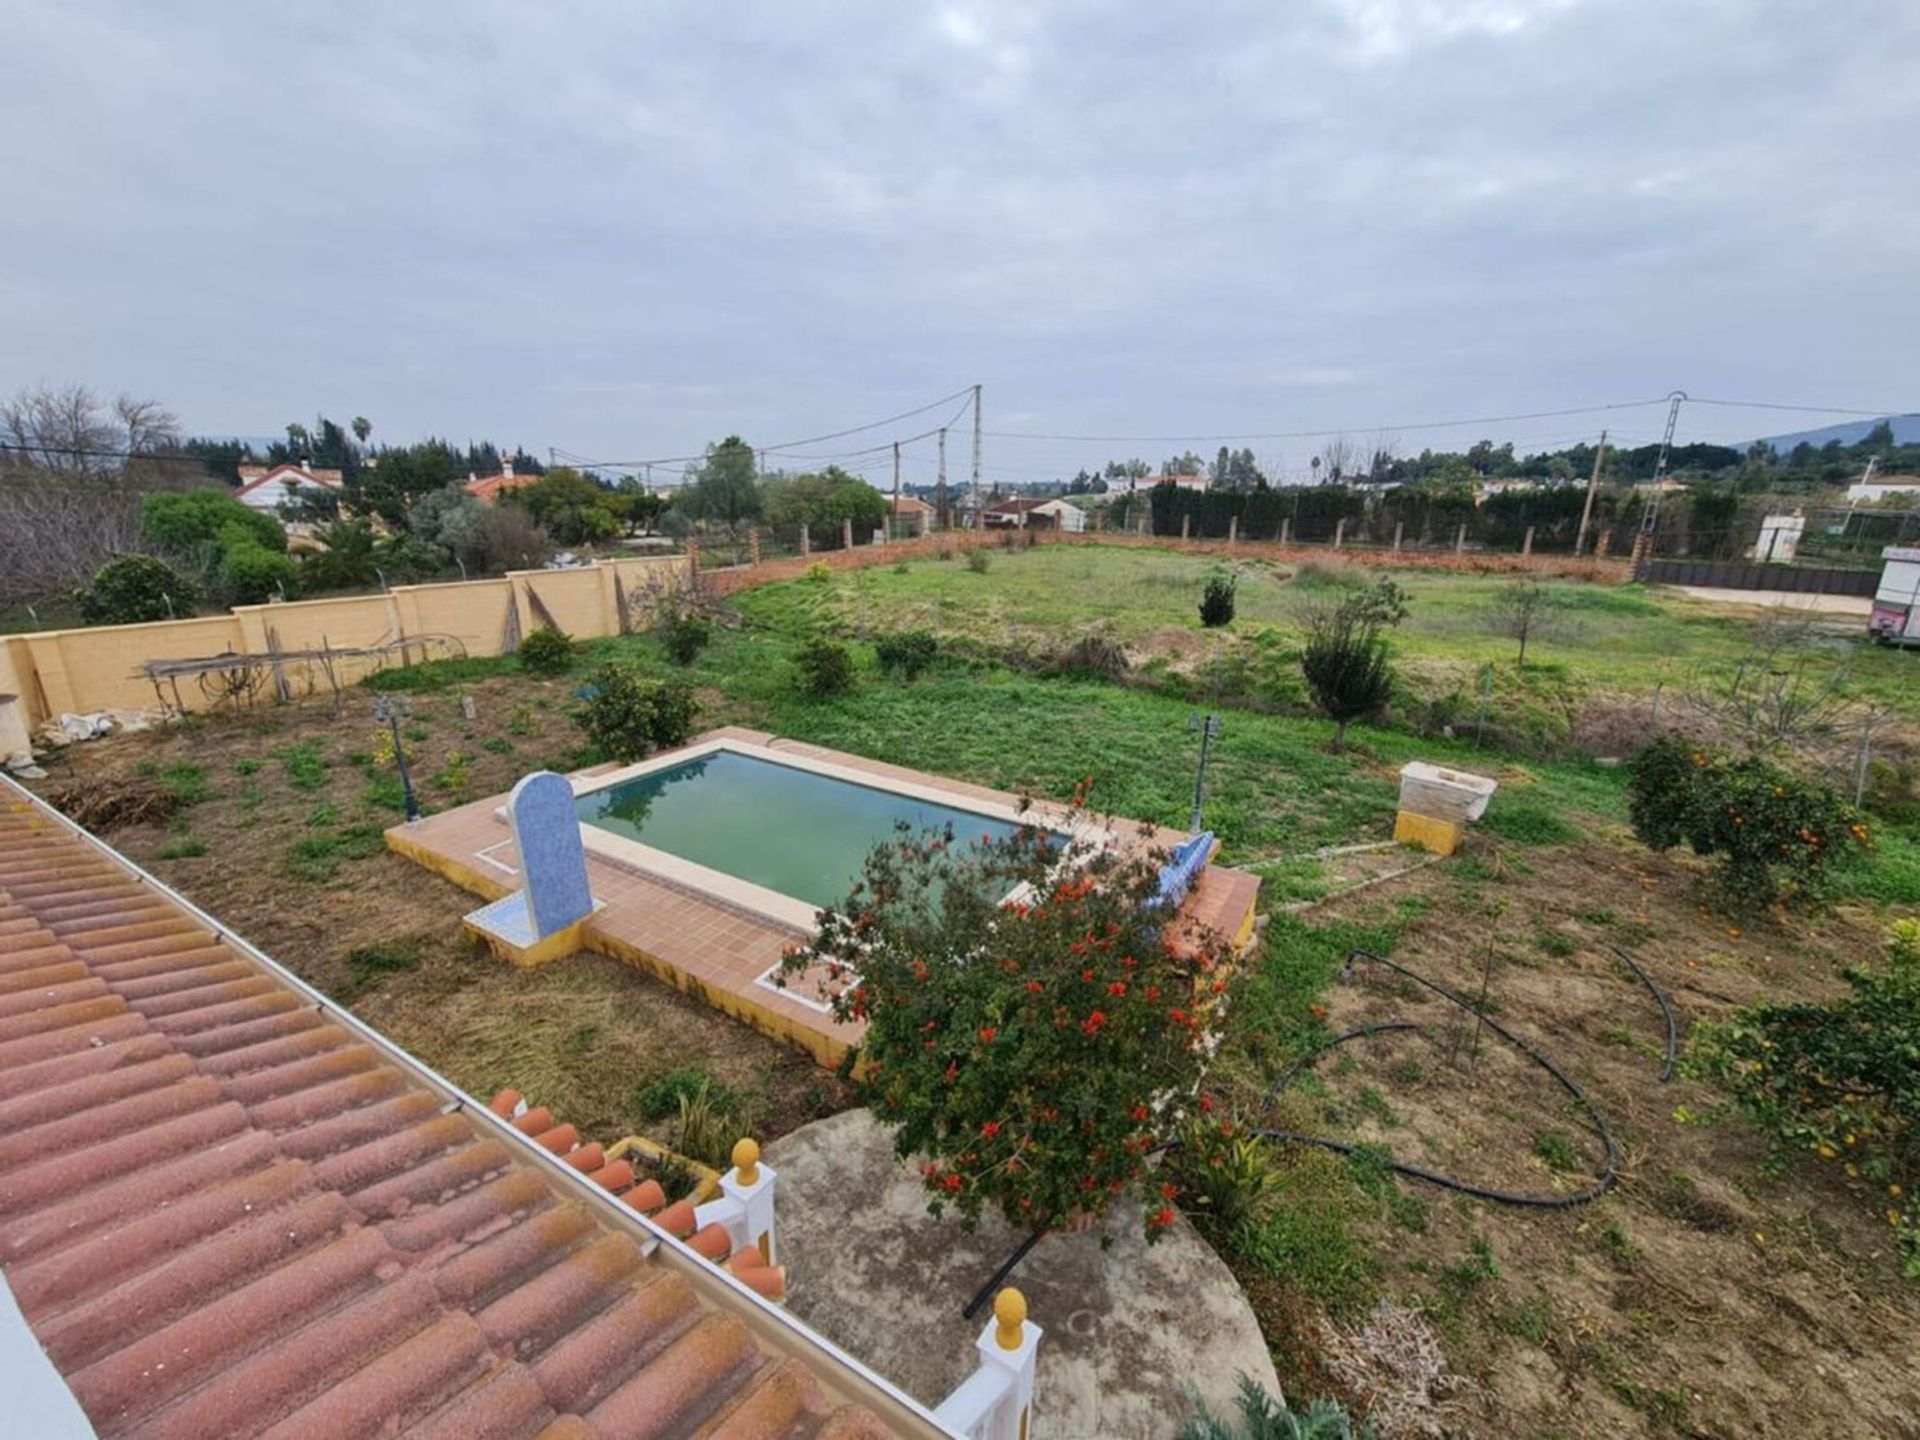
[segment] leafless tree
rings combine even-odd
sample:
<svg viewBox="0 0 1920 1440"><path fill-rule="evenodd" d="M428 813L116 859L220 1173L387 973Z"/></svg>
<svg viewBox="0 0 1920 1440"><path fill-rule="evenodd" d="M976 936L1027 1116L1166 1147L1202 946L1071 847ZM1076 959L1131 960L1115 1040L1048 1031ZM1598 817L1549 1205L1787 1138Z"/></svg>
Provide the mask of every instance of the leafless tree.
<svg viewBox="0 0 1920 1440"><path fill-rule="evenodd" d="M1564 607L1562 594L1543 583L1528 576L1503 583L1489 606L1488 621L1493 632L1518 641L1518 665L1524 669L1529 642L1550 637L1560 631Z"/></svg>
<svg viewBox="0 0 1920 1440"><path fill-rule="evenodd" d="M1380 482L1396 457L1399 441L1396 433L1383 429L1375 432L1369 447L1370 451L1368 477L1371 481Z"/></svg>
<svg viewBox="0 0 1920 1440"><path fill-rule="evenodd" d="M180 436L179 418L159 401L122 393L108 406L85 384L57 386L41 385L25 388L0 403L0 444L10 468L35 468L94 476L119 469L125 457L157 455L176 450Z"/></svg>
<svg viewBox="0 0 1920 1440"><path fill-rule="evenodd" d="M1774 610L1757 626L1746 654L1730 669L1704 671L1688 692L1685 705L1751 755L1775 755L1828 742L1853 703L1848 693L1849 669L1845 658L1822 646L1816 624L1806 615Z"/></svg>
<svg viewBox="0 0 1920 1440"><path fill-rule="evenodd" d="M1359 449L1347 435L1341 435L1325 441L1317 458L1320 478L1330 484L1337 484L1354 476L1360 460Z"/></svg>

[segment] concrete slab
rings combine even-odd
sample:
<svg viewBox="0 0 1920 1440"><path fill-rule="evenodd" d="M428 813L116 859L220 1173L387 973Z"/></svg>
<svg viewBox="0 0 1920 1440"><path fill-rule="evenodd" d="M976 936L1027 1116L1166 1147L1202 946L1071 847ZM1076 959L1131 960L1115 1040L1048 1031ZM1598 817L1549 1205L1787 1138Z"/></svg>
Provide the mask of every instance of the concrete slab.
<svg viewBox="0 0 1920 1440"><path fill-rule="evenodd" d="M789 1267L789 1307L798 1317L923 1403L935 1406L974 1369L974 1341L984 1320L963 1321L960 1309L1023 1237L996 1218L984 1218L975 1232L929 1216L917 1169L894 1159L890 1132L860 1109L806 1126L767 1146L767 1157L782 1173L777 1203L783 1260ZM1030 1318L1043 1329L1031 1440L1137 1440L1174 1436L1190 1411L1182 1387L1191 1386L1217 1413L1232 1414L1237 1375L1244 1370L1277 1394L1277 1378L1253 1313L1223 1261L1183 1219L1158 1243L1148 1246L1137 1212L1117 1213L1106 1228L1112 1243L1103 1249L1101 1232L1049 1235L1027 1256L1010 1281L1029 1298Z"/></svg>

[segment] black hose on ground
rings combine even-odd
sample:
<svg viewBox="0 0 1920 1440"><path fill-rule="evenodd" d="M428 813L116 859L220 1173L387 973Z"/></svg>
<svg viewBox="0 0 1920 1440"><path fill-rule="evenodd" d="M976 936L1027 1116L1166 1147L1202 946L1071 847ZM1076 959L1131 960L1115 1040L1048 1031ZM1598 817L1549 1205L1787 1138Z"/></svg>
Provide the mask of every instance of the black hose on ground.
<svg viewBox="0 0 1920 1440"><path fill-rule="evenodd" d="M1386 1169L1439 1187L1497 1203L1530 1208L1565 1208L1590 1202L1606 1194L1616 1183L1619 1147L1605 1119L1586 1093L1548 1056L1445 985L1424 976L1399 963L1358 948L1350 953L1342 975L1350 974L1355 961L1363 959L1384 965L1465 1010L1544 1069L1583 1107L1605 1150L1605 1164L1595 1181L1580 1191L1564 1195L1536 1195L1501 1190L1461 1181L1421 1167L1378 1157L1367 1147L1298 1132L1264 1129L1256 1133L1269 1140L1313 1146L1346 1155L1376 1159ZM1320 1046L1294 1065L1268 1093L1269 1104L1305 1066L1321 1055L1352 1040L1386 1030L1424 1030L1408 1022L1391 1022L1382 1025L1361 1027Z"/></svg>
<svg viewBox="0 0 1920 1440"><path fill-rule="evenodd" d="M1547 1071L1584 1108L1605 1149L1605 1165L1595 1181L1577 1193L1546 1196L1507 1191L1461 1181L1425 1168L1378 1157L1371 1148L1300 1132L1264 1129L1254 1133L1276 1142L1306 1145L1372 1160L1397 1173L1457 1193L1507 1205L1530 1208L1567 1208L1592 1202L1607 1193L1617 1181L1618 1145L1602 1114L1583 1090L1542 1052L1486 1014L1453 990L1387 958L1357 948L1349 954L1342 976L1350 975L1355 960L1364 959L1388 966L1473 1015ZM1268 1104L1321 1056L1354 1040L1384 1033L1408 1032L1425 1033L1426 1027L1412 1022L1388 1021L1356 1027L1311 1050L1292 1065L1268 1091ZM1048 1230L1043 1226L1026 1237L963 1308L963 1318L973 1320ZM1609 945L1653 995L1667 1020L1667 1048L1661 1082L1671 1080L1679 1042L1677 1021L1667 997L1638 963L1620 947ZM1154 1154L1169 1153L1181 1147L1175 1139L1155 1148Z"/></svg>
<svg viewBox="0 0 1920 1440"><path fill-rule="evenodd" d="M1609 948L1629 966L1653 996L1663 1012L1667 1030L1666 1058L1659 1081L1666 1083L1671 1080L1675 1067L1678 1044L1678 1029L1676 1017L1667 997L1636 960L1618 945L1609 944Z"/></svg>

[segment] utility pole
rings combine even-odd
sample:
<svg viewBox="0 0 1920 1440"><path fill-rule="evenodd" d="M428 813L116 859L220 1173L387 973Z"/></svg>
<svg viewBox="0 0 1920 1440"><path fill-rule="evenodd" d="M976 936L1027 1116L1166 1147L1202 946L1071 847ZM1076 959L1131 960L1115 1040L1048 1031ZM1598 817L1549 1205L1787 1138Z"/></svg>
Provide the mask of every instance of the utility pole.
<svg viewBox="0 0 1920 1440"><path fill-rule="evenodd" d="M949 528L950 521L948 513L946 446L948 428L942 426L938 432L938 465L936 491L936 525L943 531Z"/></svg>
<svg viewBox="0 0 1920 1440"><path fill-rule="evenodd" d="M1573 553L1577 557L1584 552L1597 487L1602 473L1608 438L1608 431L1603 429L1599 442L1587 489Z"/></svg>
<svg viewBox="0 0 1920 1440"><path fill-rule="evenodd" d="M900 518L901 478L901 443L897 440L892 443L893 481L892 512L889 518L887 529L888 540L892 540L894 528Z"/></svg>
<svg viewBox="0 0 1920 1440"><path fill-rule="evenodd" d="M972 425L971 490L972 502L977 516L980 503L980 472L982 433L981 406L982 386L976 383L973 387Z"/></svg>
<svg viewBox="0 0 1920 1440"><path fill-rule="evenodd" d="M1657 460L1648 502L1643 512L1640 532L1634 543L1632 559L1636 574L1650 559L1657 535L1658 517L1671 446L1681 406L1688 397L1685 392L1676 390L1669 395L1669 411Z"/></svg>

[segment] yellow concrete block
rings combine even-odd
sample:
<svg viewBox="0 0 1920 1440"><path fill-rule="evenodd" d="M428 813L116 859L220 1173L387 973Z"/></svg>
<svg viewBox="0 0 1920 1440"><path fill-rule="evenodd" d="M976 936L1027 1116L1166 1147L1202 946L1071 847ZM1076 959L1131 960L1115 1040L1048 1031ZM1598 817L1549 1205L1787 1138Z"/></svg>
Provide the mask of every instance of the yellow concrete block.
<svg viewBox="0 0 1920 1440"><path fill-rule="evenodd" d="M534 967L573 954L582 948L583 920L525 946L518 945L469 922L463 923L466 932L504 960L521 967Z"/></svg>
<svg viewBox="0 0 1920 1440"><path fill-rule="evenodd" d="M1460 823L1421 815L1403 810L1398 812L1393 839L1398 843L1409 843L1417 845L1433 853L1444 856L1454 853L1463 838L1464 828Z"/></svg>

